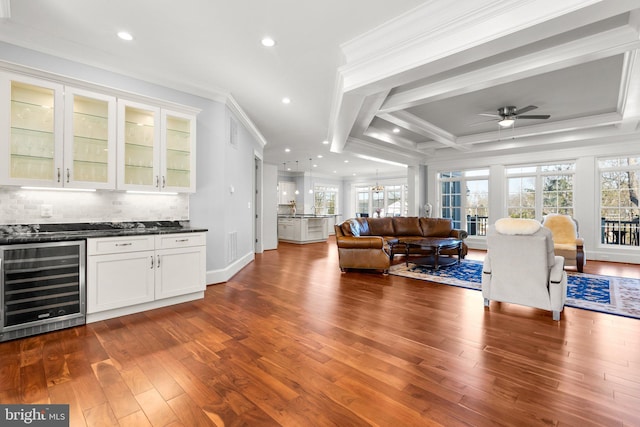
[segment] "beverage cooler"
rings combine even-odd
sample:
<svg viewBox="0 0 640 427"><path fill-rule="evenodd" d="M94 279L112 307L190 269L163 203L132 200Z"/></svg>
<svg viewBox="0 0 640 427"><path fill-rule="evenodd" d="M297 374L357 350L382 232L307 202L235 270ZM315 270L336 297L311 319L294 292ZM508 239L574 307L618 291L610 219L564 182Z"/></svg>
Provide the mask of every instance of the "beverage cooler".
<svg viewBox="0 0 640 427"><path fill-rule="evenodd" d="M33 243L0 246L0 270L1 300L0 341L4 341L84 324L86 320L86 306L85 241L65 241L63 242Z"/></svg>

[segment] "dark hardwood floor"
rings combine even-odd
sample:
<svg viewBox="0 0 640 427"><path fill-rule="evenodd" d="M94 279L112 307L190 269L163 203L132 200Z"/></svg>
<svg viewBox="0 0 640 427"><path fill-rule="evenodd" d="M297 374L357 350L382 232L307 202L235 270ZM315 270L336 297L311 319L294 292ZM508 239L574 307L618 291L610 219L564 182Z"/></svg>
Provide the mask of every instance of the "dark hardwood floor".
<svg viewBox="0 0 640 427"><path fill-rule="evenodd" d="M347 426L498 425L521 426L640 426L640 320L565 307L560 323L552 320L550 312L495 302L485 311L480 292L393 276L339 270L334 239L326 243L303 245L281 244L278 250L263 253L227 283L209 286L203 300L0 344L0 403L69 403L72 425L181 426ZM588 262L586 272L640 277L640 265ZM470 258L482 259L482 252L471 251Z"/></svg>

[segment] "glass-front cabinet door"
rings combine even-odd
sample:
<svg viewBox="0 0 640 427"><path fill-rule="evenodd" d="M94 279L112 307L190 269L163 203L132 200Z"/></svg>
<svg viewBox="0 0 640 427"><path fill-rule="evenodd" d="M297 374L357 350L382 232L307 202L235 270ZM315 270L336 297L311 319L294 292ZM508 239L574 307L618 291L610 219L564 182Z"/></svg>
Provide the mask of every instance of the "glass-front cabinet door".
<svg viewBox="0 0 640 427"><path fill-rule="evenodd" d="M156 191L160 190L160 124L159 120L160 114L160 109L156 107L118 99L118 189Z"/></svg>
<svg viewBox="0 0 640 427"><path fill-rule="evenodd" d="M161 187L163 191L195 192L195 142L196 120L194 116L166 110L162 110L161 113L163 126L162 130L161 175Z"/></svg>
<svg viewBox="0 0 640 427"><path fill-rule="evenodd" d="M0 73L0 99L2 100L0 110L0 131L3 135L0 139L0 180L3 184L26 185L61 186L62 182L63 93L63 85L32 78Z"/></svg>
<svg viewBox="0 0 640 427"><path fill-rule="evenodd" d="M63 175L64 185L79 188L115 189L116 183L116 119L116 101L115 97L67 87L65 91L65 122L64 171Z"/></svg>

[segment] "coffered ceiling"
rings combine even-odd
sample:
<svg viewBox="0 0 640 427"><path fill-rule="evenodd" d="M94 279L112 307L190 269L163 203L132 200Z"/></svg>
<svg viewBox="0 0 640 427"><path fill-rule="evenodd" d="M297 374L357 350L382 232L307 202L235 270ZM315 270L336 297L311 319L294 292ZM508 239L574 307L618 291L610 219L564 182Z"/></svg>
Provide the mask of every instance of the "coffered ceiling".
<svg viewBox="0 0 640 427"><path fill-rule="evenodd" d="M478 2L456 2L456 13L429 4L390 24L386 31L391 38L383 48L362 51L364 46L374 46L377 35L370 34L342 46L346 53L355 52L340 70L341 84L333 120L332 151L353 152L414 165L455 158L476 158L480 156L550 150L574 146L586 146L638 134L640 87L639 22L640 3L620 1L590 2ZM517 119L512 127L501 128L498 120L479 113L497 114L498 108L510 106L522 108L530 105L538 106L525 114L550 115L550 119ZM438 22L411 30L412 23Z"/></svg>

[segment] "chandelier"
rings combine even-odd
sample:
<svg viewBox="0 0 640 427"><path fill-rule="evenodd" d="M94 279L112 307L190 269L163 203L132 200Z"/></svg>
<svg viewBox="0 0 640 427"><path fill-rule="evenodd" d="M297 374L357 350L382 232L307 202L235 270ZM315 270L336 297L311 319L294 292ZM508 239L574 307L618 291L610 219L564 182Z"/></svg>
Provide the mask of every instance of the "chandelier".
<svg viewBox="0 0 640 427"><path fill-rule="evenodd" d="M372 191L377 193L379 192L383 192L384 190L384 186L379 185L378 180L378 171L376 168L376 185L371 188Z"/></svg>

